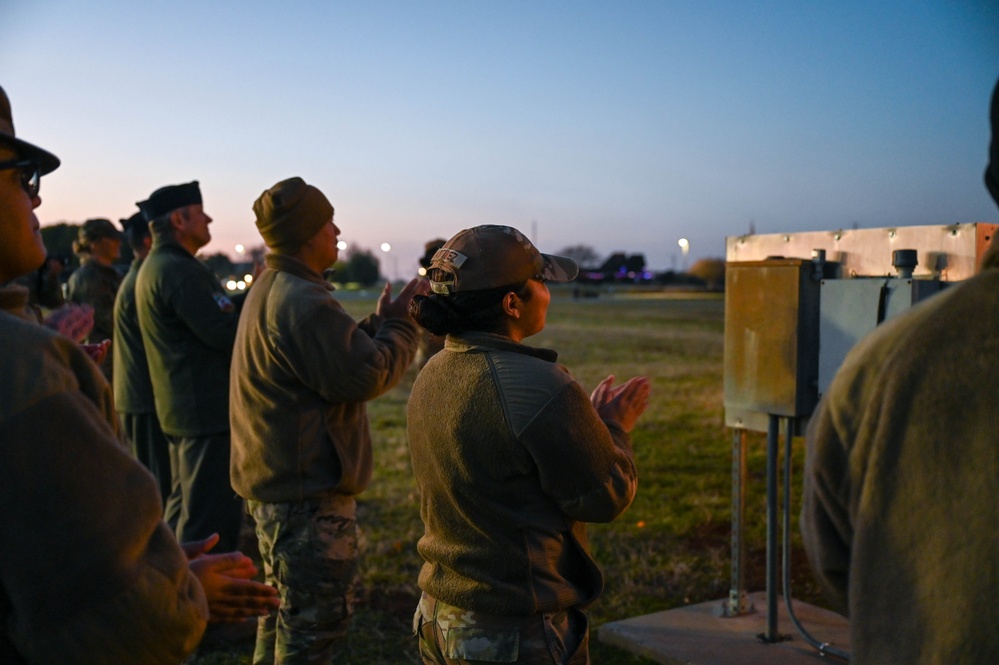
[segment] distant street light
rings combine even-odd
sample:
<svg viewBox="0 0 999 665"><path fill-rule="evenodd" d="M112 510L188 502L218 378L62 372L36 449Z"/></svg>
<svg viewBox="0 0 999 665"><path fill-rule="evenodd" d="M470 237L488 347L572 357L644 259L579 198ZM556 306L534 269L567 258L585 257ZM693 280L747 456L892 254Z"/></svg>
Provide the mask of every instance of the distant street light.
<svg viewBox="0 0 999 665"><path fill-rule="evenodd" d="M390 256L393 262L393 270L392 281L398 281L398 269L397 256L391 253L391 245L387 242L383 242L380 246L381 250L385 253Z"/></svg>
<svg viewBox="0 0 999 665"><path fill-rule="evenodd" d="M236 253L241 257L244 252L245 252L245 248L243 244L236 244L234 250L235 248Z"/></svg>
<svg viewBox="0 0 999 665"><path fill-rule="evenodd" d="M689 252L689 241L685 238L681 238L677 241L680 248L683 259L682 264L682 268L684 272L687 270L687 256Z"/></svg>

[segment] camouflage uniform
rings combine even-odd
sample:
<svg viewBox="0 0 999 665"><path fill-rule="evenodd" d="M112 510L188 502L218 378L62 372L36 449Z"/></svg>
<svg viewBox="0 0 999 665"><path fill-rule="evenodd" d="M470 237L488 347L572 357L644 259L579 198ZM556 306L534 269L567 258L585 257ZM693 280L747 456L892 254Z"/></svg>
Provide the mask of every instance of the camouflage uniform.
<svg viewBox="0 0 999 665"><path fill-rule="evenodd" d="M248 507L254 519L267 583L280 591L281 605L277 612L259 619L254 664L288 664L292 663L325 664L333 662L337 644L346 635L352 614L357 583L358 543L354 497L337 494L328 497L285 503L268 503L249 500Z"/></svg>
<svg viewBox="0 0 999 665"><path fill-rule="evenodd" d="M462 665L466 663L510 663L574 665L589 664L587 616L577 609L527 616L488 614L456 607L435 599L424 593L421 598L414 617L413 630L419 641L420 655L425 665Z"/></svg>

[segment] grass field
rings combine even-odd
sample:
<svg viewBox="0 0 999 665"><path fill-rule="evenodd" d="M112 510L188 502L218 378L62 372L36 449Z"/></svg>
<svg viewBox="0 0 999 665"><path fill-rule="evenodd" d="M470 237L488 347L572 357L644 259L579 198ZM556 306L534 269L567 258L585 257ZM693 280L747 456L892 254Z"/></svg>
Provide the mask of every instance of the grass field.
<svg viewBox="0 0 999 665"><path fill-rule="evenodd" d="M720 295L615 293L577 301L555 290L545 331L527 341L532 345L553 348L587 391L609 373L621 380L640 373L652 378L652 403L632 434L639 474L639 493L631 508L614 523L590 526L591 546L607 577L605 594L591 609L591 658L596 665L635 665L652 663L599 642L596 635L602 623L728 596L730 568L731 432L724 427L722 386L724 302ZM356 614L346 654L337 663L355 665L400 665L420 662L410 625L419 591L415 583L421 562L415 545L422 532L417 491L411 475L405 428L405 404L415 373L411 370L402 384L369 405L376 455L375 476L368 491L359 498L359 522L364 533L363 576L365 594ZM748 535L748 590L764 589L765 443L761 435L751 434L749 450ZM202 648L192 662L200 665L249 663L253 641L233 647ZM822 604L798 545L793 548L792 584L795 598ZM343 303L354 316L363 316L373 308L373 299L343 296ZM795 450L796 477L801 467L800 441ZM795 488L793 512L796 531L799 491Z"/></svg>

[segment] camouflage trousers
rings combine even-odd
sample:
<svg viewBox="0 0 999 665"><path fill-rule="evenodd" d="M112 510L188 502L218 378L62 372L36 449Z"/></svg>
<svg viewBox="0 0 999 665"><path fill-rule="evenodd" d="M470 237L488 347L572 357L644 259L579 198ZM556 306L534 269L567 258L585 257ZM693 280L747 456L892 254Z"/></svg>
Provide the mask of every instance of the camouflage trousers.
<svg viewBox="0 0 999 665"><path fill-rule="evenodd" d="M259 619L253 665L332 664L336 649L349 628L357 583L358 543L354 498L340 495L330 497L287 503L266 503L250 500L247 506L255 521L266 581L279 591L281 605L277 612Z"/></svg>
<svg viewBox="0 0 999 665"><path fill-rule="evenodd" d="M580 609L572 608L565 611L527 616L507 616L488 614L459 608L435 599L424 593L421 598L414 617L413 630L418 639L421 658L424 665L461 665L483 663L517 663L533 665L589 665L588 642L588 619Z"/></svg>

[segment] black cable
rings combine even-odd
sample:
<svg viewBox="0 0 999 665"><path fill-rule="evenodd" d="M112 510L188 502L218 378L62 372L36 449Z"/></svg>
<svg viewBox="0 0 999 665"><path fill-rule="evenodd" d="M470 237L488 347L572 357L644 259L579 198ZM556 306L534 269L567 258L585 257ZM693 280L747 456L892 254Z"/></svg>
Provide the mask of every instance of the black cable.
<svg viewBox="0 0 999 665"><path fill-rule="evenodd" d="M783 551L782 555L783 575L783 593L788 615L796 629L806 642L818 650L821 656L830 655L849 661L850 653L832 646L826 642L820 642L810 635L798 620L793 611L791 592L790 553L791 530L790 525L791 468L792 452L792 418L786 418L785 423L786 427L783 487Z"/></svg>

